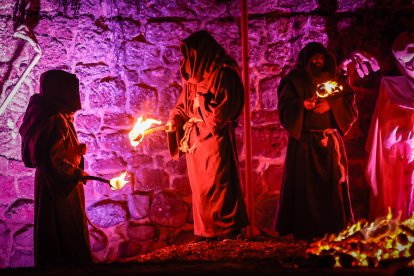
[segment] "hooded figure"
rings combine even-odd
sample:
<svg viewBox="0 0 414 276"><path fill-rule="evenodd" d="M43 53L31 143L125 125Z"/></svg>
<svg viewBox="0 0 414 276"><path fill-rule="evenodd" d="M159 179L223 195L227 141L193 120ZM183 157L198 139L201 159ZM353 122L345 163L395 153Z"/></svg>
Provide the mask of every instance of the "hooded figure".
<svg viewBox="0 0 414 276"><path fill-rule="evenodd" d="M317 85L329 80L340 82L336 77L336 66L334 57L321 43L311 42L300 51L296 67L292 70L282 79L278 88L278 110L281 123L289 134L289 138L276 225L276 229L280 235L292 234L295 238L308 240L320 237L327 233L336 233L353 221L353 217L349 195L346 153L342 138L348 131L357 117L357 111L353 92L348 85L340 92L319 100L316 95Z"/></svg>
<svg viewBox="0 0 414 276"><path fill-rule="evenodd" d="M413 176L414 166L414 156L411 151L414 146L414 55L414 32L403 32L396 37L392 45L392 51L401 75L397 76L383 76L380 80L379 91L366 143L366 149L369 155L366 173L371 189L370 198L369 219L373 220L379 217L386 216L389 208L395 217L406 219L414 215L414 180Z"/></svg>
<svg viewBox="0 0 414 276"><path fill-rule="evenodd" d="M247 215L242 194L234 129L236 120L242 111L244 99L244 91L236 62L227 55L225 51L207 31L197 31L181 42L181 50L183 57L181 65L181 74L183 78L183 90L175 106L171 111L167 127L169 148L172 158L177 159L182 155L186 153L187 169L192 192L192 200L195 235L209 238L229 236L239 233L241 228L245 227L248 223Z"/></svg>
<svg viewBox="0 0 414 276"><path fill-rule="evenodd" d="M92 262L85 209L83 186L81 180L87 175L80 167L82 155L84 151L84 145L80 145L73 124L73 113L81 108L79 89L79 82L75 75L61 70L51 70L42 74L40 80L40 94L36 94L31 97L21 126L19 130L22 138L22 158L26 167L36 168L35 179L35 209L34 232L35 262L36 266L75 264L88 264Z"/></svg>

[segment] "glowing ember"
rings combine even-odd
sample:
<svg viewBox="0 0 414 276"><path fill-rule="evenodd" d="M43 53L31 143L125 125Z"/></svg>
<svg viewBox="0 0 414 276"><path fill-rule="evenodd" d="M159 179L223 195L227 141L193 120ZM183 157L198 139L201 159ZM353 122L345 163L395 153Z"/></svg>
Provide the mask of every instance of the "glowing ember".
<svg viewBox="0 0 414 276"><path fill-rule="evenodd" d="M338 93L342 91L343 89L343 87L336 82L332 81L328 81L324 83L322 83L317 85L317 89L316 93L319 98L325 98L336 93Z"/></svg>
<svg viewBox="0 0 414 276"><path fill-rule="evenodd" d="M129 133L129 137L131 145L135 147L140 144L143 139L145 135L145 131L149 129L153 124L161 124L162 122L158 120L152 119L145 119L141 115L137 120L133 128Z"/></svg>
<svg viewBox="0 0 414 276"><path fill-rule="evenodd" d="M345 259L353 261L349 262L351 266L366 266L375 267L379 266L380 261L396 259L406 261L408 266L414 266L414 214L407 220L399 222L399 217L393 219L390 208L386 217L376 219L375 222L369 223L365 221L360 221L355 224L348 227L348 228L337 235L328 235L319 241L313 242L307 250L307 253L322 256L332 255L336 261L335 267L342 267Z"/></svg>
<svg viewBox="0 0 414 276"><path fill-rule="evenodd" d="M124 172L119 176L115 178L113 178L109 181L112 190L118 190L123 188L125 184L129 183L130 182L125 180L125 179L127 172Z"/></svg>

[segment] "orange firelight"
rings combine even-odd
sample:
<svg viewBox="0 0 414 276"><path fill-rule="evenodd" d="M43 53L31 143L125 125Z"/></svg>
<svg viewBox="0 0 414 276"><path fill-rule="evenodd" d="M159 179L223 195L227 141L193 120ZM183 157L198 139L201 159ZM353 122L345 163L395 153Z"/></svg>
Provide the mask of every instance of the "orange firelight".
<svg viewBox="0 0 414 276"><path fill-rule="evenodd" d="M336 93L338 93L342 91L343 89L343 87L336 82L334 81L326 81L328 82L321 83L317 85L316 93L319 98L325 98Z"/></svg>
<svg viewBox="0 0 414 276"><path fill-rule="evenodd" d="M352 225L337 235L326 235L323 239L313 242L307 250L307 254L322 255L320 256L330 255L334 257L336 261L335 267L343 267L341 260L345 255L352 259L351 265L355 267L358 266L366 266L377 267L380 265L380 261L396 259L402 260L406 260L407 266L414 266L414 261L413 257L414 249L414 214L409 218L401 222L399 220L399 216L393 219L390 207L387 216L378 218L373 222L360 221Z"/></svg>
<svg viewBox="0 0 414 276"><path fill-rule="evenodd" d="M112 190L118 190L123 188L129 181L125 180L125 179L127 172L125 172L120 175L120 176L113 178L110 181L109 179L110 185Z"/></svg>
<svg viewBox="0 0 414 276"><path fill-rule="evenodd" d="M154 124L159 124L163 123L159 120L151 119L146 119L142 116L137 119L137 121L133 128L129 133L129 137L131 145L135 147L139 145L143 139L146 133L146 130L150 129L150 127Z"/></svg>

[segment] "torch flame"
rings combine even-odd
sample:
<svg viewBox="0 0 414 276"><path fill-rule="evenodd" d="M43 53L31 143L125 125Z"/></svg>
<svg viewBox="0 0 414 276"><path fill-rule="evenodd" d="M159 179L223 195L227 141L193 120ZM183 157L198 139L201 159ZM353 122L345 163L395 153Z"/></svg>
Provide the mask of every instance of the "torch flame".
<svg viewBox="0 0 414 276"><path fill-rule="evenodd" d="M110 185L112 190L118 190L123 188L125 184L129 183L130 182L125 180L125 179L127 172L124 172L119 176L111 179L110 181Z"/></svg>
<svg viewBox="0 0 414 276"><path fill-rule="evenodd" d="M163 123L159 120L151 119L144 119L141 115L137 120L133 128L129 133L129 137L131 145L135 147L139 145L143 139L145 130L149 129L152 125L153 124L159 124Z"/></svg>

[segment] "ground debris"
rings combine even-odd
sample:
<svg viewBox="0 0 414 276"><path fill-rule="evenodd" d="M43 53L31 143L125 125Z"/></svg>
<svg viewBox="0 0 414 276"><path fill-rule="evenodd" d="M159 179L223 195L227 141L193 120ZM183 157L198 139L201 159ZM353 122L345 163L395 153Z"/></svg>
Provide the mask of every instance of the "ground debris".
<svg viewBox="0 0 414 276"><path fill-rule="evenodd" d="M307 242L297 241L290 239L277 238L257 240L240 239L229 239L221 241L207 241L193 242L177 245L173 245L156 250L152 252L134 257L125 261L130 262L144 263L155 262L181 262L192 261L227 262L231 261L240 262L246 262L269 261L276 264L280 264L283 267L293 267L297 262L298 258L304 258L307 246Z"/></svg>

